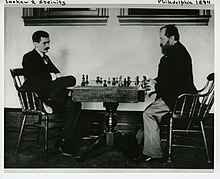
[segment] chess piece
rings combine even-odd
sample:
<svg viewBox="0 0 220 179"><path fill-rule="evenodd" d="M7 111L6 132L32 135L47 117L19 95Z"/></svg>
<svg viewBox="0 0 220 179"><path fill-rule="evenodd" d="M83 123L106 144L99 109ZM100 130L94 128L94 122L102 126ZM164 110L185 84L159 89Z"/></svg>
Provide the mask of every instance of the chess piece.
<svg viewBox="0 0 220 179"><path fill-rule="evenodd" d="M127 85L125 86L129 87L131 82L130 76L127 76L127 83L126 81Z"/></svg>
<svg viewBox="0 0 220 179"><path fill-rule="evenodd" d="M141 85L142 88L146 88L146 84L147 78L146 76L143 76L143 79Z"/></svg>
<svg viewBox="0 0 220 179"><path fill-rule="evenodd" d="M127 82L125 77L124 80L124 86L127 87Z"/></svg>
<svg viewBox="0 0 220 179"><path fill-rule="evenodd" d="M104 82L103 86L106 87L107 87L107 81L105 79Z"/></svg>
<svg viewBox="0 0 220 179"><path fill-rule="evenodd" d="M101 77L97 76L96 83L99 83L100 81L99 77L100 78Z"/></svg>
<svg viewBox="0 0 220 179"><path fill-rule="evenodd" d="M102 77L100 77L100 83L103 83Z"/></svg>
<svg viewBox="0 0 220 179"><path fill-rule="evenodd" d="M136 87L139 83L139 76L136 76L135 83Z"/></svg>
<svg viewBox="0 0 220 179"><path fill-rule="evenodd" d="M118 82L118 77L116 77L115 83L117 84L119 81Z"/></svg>
<svg viewBox="0 0 220 179"><path fill-rule="evenodd" d="M86 79L85 84L88 85L89 84L88 75L86 75Z"/></svg>
<svg viewBox="0 0 220 179"><path fill-rule="evenodd" d="M122 76L120 76L119 79L119 84L118 85L119 87L123 87Z"/></svg>
<svg viewBox="0 0 220 179"><path fill-rule="evenodd" d="M110 84L111 82L110 78L108 78L108 82L106 83Z"/></svg>
<svg viewBox="0 0 220 179"><path fill-rule="evenodd" d="M82 81L81 86L85 86L85 75L82 75Z"/></svg>
<svg viewBox="0 0 220 179"><path fill-rule="evenodd" d="M112 84L113 86L117 84L116 83L115 78L112 79Z"/></svg>

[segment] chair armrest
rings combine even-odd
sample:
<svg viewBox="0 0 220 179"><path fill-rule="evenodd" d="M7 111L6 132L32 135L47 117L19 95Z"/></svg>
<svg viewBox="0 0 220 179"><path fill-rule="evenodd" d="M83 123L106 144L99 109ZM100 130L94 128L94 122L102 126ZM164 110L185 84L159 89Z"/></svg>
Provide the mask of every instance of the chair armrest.
<svg viewBox="0 0 220 179"><path fill-rule="evenodd" d="M206 96L210 93L212 92L210 90L209 92L202 94L195 94L185 93L178 96L177 99L183 98L184 97L188 97L186 96L191 97L202 97Z"/></svg>

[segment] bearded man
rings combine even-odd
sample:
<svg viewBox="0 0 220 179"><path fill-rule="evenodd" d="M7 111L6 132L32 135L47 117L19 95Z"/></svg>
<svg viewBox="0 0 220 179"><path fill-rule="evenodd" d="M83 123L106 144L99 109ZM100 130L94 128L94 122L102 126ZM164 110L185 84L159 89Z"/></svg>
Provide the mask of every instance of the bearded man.
<svg viewBox="0 0 220 179"><path fill-rule="evenodd" d="M137 142L139 145L143 145L143 153L146 162L152 159L159 159L163 158L163 153L161 148L160 131L159 125L163 116L172 110L175 104L175 101L178 96L183 93L196 93L197 91L194 85L193 80L192 65L192 61L190 55L186 49L179 41L180 38L178 30L174 25L166 25L160 29L160 44L161 50L163 55L160 61L158 68L158 76L154 79L149 79L148 85L155 89L157 95L155 100L151 105L147 106L143 113L143 126L138 131L136 135Z"/></svg>

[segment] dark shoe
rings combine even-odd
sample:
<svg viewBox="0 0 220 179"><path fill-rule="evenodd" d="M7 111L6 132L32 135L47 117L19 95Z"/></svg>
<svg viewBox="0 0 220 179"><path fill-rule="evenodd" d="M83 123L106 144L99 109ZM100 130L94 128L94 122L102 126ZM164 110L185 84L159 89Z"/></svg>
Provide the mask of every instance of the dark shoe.
<svg viewBox="0 0 220 179"><path fill-rule="evenodd" d="M134 163L143 163L151 160L152 158L141 153L138 153L140 154L133 158L132 159L131 161Z"/></svg>
<svg viewBox="0 0 220 179"><path fill-rule="evenodd" d="M162 158L153 158L149 156L145 156L145 161L146 163L153 162L162 162L165 160Z"/></svg>
<svg viewBox="0 0 220 179"><path fill-rule="evenodd" d="M61 152L64 156L73 157L75 155L76 149L75 149L73 144L70 142L65 140L65 139L61 139L59 140L54 144L54 148Z"/></svg>
<svg viewBox="0 0 220 179"><path fill-rule="evenodd" d="M54 149L58 149L61 144L65 142L65 139L60 139L56 141L54 145Z"/></svg>

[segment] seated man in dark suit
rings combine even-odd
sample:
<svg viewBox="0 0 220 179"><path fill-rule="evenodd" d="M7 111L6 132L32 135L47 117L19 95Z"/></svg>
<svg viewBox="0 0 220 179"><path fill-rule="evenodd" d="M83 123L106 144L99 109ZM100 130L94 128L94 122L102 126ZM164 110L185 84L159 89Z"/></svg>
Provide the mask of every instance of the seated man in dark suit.
<svg viewBox="0 0 220 179"><path fill-rule="evenodd" d="M65 89L69 86L73 86L76 84L76 80L74 76L62 76L60 72L57 68L52 62L46 54L50 47L50 41L49 34L44 31L37 31L33 34L32 38L35 48L29 52L24 55L22 63L25 74L26 79L23 86L28 89L35 91L39 98L43 100L45 109L48 113L57 112L61 112L65 115L64 126L63 126L61 138L55 143L55 147L59 149L63 154L69 156L73 154L76 148L73 144L75 143L77 134L76 133L77 129L77 125L79 120L81 108L81 103L73 102L68 95L69 90Z"/></svg>
<svg viewBox="0 0 220 179"><path fill-rule="evenodd" d="M175 102L178 96L184 93L198 93L194 85L193 78L192 62L190 54L184 46L179 40L180 39L178 29L173 25L166 25L160 29L160 44L163 56L160 60L158 68L158 76L154 79L149 79L148 87L155 88L156 95L157 93L156 99L153 103L146 107L143 113L143 127L137 132L136 136L138 144L143 144L143 148L142 152L146 161L150 161L152 159L158 159L163 158L163 153L161 148L160 131L159 125L163 116L169 112L174 108Z"/></svg>

